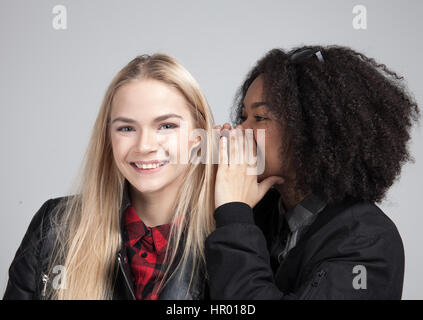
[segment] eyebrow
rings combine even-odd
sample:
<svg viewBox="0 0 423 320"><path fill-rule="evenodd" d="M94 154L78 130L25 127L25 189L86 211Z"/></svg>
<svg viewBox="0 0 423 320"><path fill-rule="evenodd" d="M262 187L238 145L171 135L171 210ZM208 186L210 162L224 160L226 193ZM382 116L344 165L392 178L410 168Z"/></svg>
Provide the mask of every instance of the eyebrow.
<svg viewBox="0 0 423 320"><path fill-rule="evenodd" d="M183 117L179 115L175 114L166 114L155 118L153 121L154 122L160 122L165 120L169 118L176 118L183 119ZM118 121L124 122L127 123L136 123L136 120L124 117L118 117L114 119L111 121L112 124Z"/></svg>
<svg viewBox="0 0 423 320"><path fill-rule="evenodd" d="M259 107L264 106L266 107L267 105L267 103L263 101L260 101L252 103L250 107L252 108L250 109L255 109ZM242 107L244 109L245 109L245 105L243 102Z"/></svg>

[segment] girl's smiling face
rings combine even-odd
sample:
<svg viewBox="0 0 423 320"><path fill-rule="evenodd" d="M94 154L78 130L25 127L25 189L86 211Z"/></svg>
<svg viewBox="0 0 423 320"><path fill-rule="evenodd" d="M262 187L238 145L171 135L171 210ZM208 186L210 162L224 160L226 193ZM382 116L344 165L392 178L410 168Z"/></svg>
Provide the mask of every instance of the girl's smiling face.
<svg viewBox="0 0 423 320"><path fill-rule="evenodd" d="M170 186L178 187L182 180L183 174L187 169L189 164L180 160L181 151L180 146L186 144L189 150L194 143L187 140L180 143L180 139L186 139L181 129L187 129L188 136L194 128L194 121L186 101L178 90L163 82L151 79L143 79L126 83L116 91L112 104L110 122L110 131L114 160L121 174L141 193L149 193L163 190Z"/></svg>

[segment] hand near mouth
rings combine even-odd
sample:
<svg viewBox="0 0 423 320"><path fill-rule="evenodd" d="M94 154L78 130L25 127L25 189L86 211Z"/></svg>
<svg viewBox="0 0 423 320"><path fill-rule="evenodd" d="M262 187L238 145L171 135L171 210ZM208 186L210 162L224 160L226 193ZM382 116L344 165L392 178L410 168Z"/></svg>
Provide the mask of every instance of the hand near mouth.
<svg viewBox="0 0 423 320"><path fill-rule="evenodd" d="M244 131L241 125L237 126L235 129L231 129L230 125L226 124L221 127L216 125L215 129L225 129L230 130L230 137L229 155L227 149L227 137L221 136L219 143L219 163L216 177L215 190L215 208L230 202L242 202L247 204L253 208L274 184L280 184L284 182L283 177L273 176L269 177L258 183L257 179L257 175L251 175L247 174L247 169L251 166L239 155L244 153L245 144L244 143Z"/></svg>

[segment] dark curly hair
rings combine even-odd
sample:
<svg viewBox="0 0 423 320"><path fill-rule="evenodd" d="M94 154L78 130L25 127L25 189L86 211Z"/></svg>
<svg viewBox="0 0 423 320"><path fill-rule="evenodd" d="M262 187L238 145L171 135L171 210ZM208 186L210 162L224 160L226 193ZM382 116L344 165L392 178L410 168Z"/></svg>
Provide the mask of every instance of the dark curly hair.
<svg viewBox="0 0 423 320"><path fill-rule="evenodd" d="M380 202L389 188L399 175L403 164L413 160L407 149L412 123L419 120L419 108L402 83L403 78L383 65L350 48L337 46L306 46L294 49L287 53L280 49L273 49L260 59L247 76L236 97L232 118L235 125L241 124L243 100L250 85L257 76L262 75L264 80L264 97L270 112L275 115L290 138L284 145L289 144L294 151L294 159L293 163L297 179L295 189L307 192L311 191L324 197L330 203L341 201L348 197L361 200ZM309 50L320 51L324 61L312 54L300 59L293 57Z"/></svg>

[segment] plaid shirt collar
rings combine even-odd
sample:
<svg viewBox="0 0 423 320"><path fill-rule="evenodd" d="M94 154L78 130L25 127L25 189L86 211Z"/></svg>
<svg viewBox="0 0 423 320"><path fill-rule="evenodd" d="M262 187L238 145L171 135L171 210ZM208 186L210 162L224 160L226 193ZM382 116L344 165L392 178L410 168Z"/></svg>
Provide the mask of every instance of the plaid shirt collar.
<svg viewBox="0 0 423 320"><path fill-rule="evenodd" d="M129 192L129 182L125 180L124 190L123 191L122 204L120 212L121 216L121 229L123 237L123 242L130 241L130 244L133 245L143 238L146 234L150 235L151 234L153 238L154 245L158 254L162 254L166 248L166 246L170 230L171 224L166 224L155 227L149 228L145 225L139 217L131 203ZM140 223L144 228L139 228Z"/></svg>
<svg viewBox="0 0 423 320"><path fill-rule="evenodd" d="M151 238L148 238L150 243L152 243L157 254L160 255L164 253L166 249L167 242L170 230L170 224L166 224L155 227L147 227L142 221L136 212L132 205L127 208L125 215L125 226L126 230L124 242L133 247L145 236L151 236Z"/></svg>

